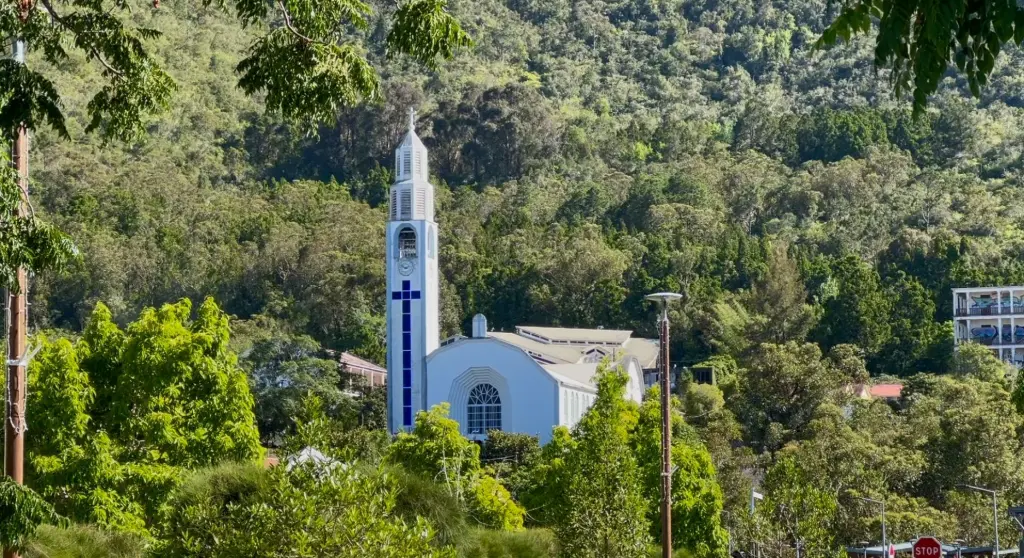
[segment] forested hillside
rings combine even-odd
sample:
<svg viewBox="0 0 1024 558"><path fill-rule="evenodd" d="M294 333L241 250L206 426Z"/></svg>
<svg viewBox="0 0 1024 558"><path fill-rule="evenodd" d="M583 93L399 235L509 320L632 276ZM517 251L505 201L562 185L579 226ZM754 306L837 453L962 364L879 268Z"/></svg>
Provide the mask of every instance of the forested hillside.
<svg viewBox="0 0 1024 558"><path fill-rule="evenodd" d="M229 18L194 1L170 0L133 15L164 30L153 50L179 85L171 111L151 124L148 137L136 145L108 144L84 132L85 104L97 83L96 69L74 59L51 73L67 96L71 143L45 130L36 135L32 160L36 209L75 238L84 256L67 274L36 277L30 294L34 327L80 332L99 301L104 319L124 326L145 309L187 297L197 306L209 295L231 316L232 342L249 374L264 444L291 428L300 396L261 379L286 375L323 396L338 395L336 374L322 349L344 350L383 361L385 212L394 146L405 130L407 107L419 110L418 132L429 148L440 222L443 336L466 331L472 315L483 312L498 330L522 324L623 328L654 337L654 313L642 296L661 289L687 293L673 313L673 361L715 364L720 386L687 386L681 395L683 448L706 445L716 468L693 458L701 483L716 474L730 519L722 521L739 543L772 541L769 555L787 555L791 541L804 540L811 555L832 555L841 544L877 538L877 511L855 496L888 499L892 539L930 533L982 543L992 538L985 503L956 489L967 481L1001 490L1008 502L1024 498L1021 464L1024 391L985 348L952 355L950 286L1024 283L1024 136L1024 54L1013 50L1000 58L990 85L974 100L951 74L920 119L890 93L886 73L873 70L870 36L820 53L811 47L838 8L825 0L757 2L746 0L457 0L451 8L476 43L434 71L384 55L384 18L369 25L370 58L382 71L384 100L346 110L316 136L276 118L236 88L235 68L251 38ZM849 403L843 388L873 376L905 379L903 400ZM766 495L763 515L742 520L755 476ZM525 474L502 479L515 499L530 499L527 483ZM550 475L561 454L546 448L537 470ZM703 510L716 516L722 495L710 489ZM715 544L694 556L721 554L722 536L712 533ZM527 523L546 525L542 513L528 509Z"/></svg>
<svg viewBox="0 0 1024 558"><path fill-rule="evenodd" d="M234 67L249 42L247 35L220 13L183 2L166 3L151 16L165 32L155 49L179 85L173 110L151 126L149 139L138 145L102 147L73 121L71 145L39 133L34 164L36 202L80 243L85 258L68 276L37 280L32 296L36 326L78 329L92 306L102 299L122 323L148 304L213 294L231 315L263 327L311 335L325 346L381 359L383 207L394 145L404 127L406 106L417 106L439 189L446 334L465 329L469 316L482 311L498 329L522 323L620 327L651 333L651 313L640 297L656 289L686 290L688 303L677 319L686 338L674 353L685 362L698 362L719 348L716 306L741 304L751 314L770 302L736 296L769 276L770 253L781 245L795 264L819 322L810 335L825 348L851 342L863 348L875 373L944 369L948 358L949 285L1021 282L1018 177L1021 164L1020 55L1012 53L979 103L951 83L924 118L915 121L871 68L867 40L823 53L809 45L833 15L827 2L798 1L764 4L737 2L460 2L453 8L477 44L435 73L373 54L385 76L383 104L350 109L314 138L266 116L234 86ZM64 100L77 117L96 77L84 66L55 76L82 96Z"/></svg>

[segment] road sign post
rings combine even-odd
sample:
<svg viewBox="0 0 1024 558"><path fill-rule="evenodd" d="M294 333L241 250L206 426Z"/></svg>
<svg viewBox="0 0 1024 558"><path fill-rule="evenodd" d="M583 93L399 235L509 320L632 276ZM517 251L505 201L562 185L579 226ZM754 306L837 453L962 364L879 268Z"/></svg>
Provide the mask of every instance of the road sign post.
<svg viewBox="0 0 1024 558"><path fill-rule="evenodd" d="M913 544L913 558L942 558L942 547L940 542L935 537L921 537Z"/></svg>

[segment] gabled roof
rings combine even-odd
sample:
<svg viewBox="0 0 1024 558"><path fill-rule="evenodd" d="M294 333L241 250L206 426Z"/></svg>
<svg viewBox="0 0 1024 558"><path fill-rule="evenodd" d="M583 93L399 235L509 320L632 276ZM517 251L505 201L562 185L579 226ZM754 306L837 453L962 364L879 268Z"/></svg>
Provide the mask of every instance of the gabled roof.
<svg viewBox="0 0 1024 558"><path fill-rule="evenodd" d="M593 388L597 388L593 379L597 372L598 367L598 363L583 363L581 364L566 364L542 365L543 369L558 379L559 376L579 384Z"/></svg>
<svg viewBox="0 0 1024 558"><path fill-rule="evenodd" d="M655 367L658 354L658 344L656 340L630 337L631 332L626 330L609 330L519 326L516 333L504 332L488 332L487 335L523 349L529 354L543 364L581 364L597 349L617 361L627 354L636 357L642 369ZM538 336L545 339L568 341L565 343L545 342L538 339ZM602 338L606 342L598 342Z"/></svg>
<svg viewBox="0 0 1024 558"><path fill-rule="evenodd" d="M347 352L342 352L339 358L339 362L343 366L349 367L372 372L386 373L387 370L375 364L360 358Z"/></svg>
<svg viewBox="0 0 1024 558"><path fill-rule="evenodd" d="M616 345L623 345L630 337L632 332L627 330L587 329L525 326L516 326L517 333L535 336L544 339L553 344Z"/></svg>
<svg viewBox="0 0 1024 558"><path fill-rule="evenodd" d="M872 397L888 399L898 399L901 395L903 386L900 384L891 384L877 384L870 387L870 394Z"/></svg>

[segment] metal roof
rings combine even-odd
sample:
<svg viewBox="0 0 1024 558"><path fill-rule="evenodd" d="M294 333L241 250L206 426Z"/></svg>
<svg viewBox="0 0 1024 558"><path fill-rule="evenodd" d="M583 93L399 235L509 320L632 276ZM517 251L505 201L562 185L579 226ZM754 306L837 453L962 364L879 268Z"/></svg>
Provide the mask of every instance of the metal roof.
<svg viewBox="0 0 1024 558"><path fill-rule="evenodd" d="M615 330L547 327L523 326L516 326L518 332L543 338L548 340L552 343L564 342L576 344L603 345L615 344L622 346L630 337L632 332L628 330Z"/></svg>

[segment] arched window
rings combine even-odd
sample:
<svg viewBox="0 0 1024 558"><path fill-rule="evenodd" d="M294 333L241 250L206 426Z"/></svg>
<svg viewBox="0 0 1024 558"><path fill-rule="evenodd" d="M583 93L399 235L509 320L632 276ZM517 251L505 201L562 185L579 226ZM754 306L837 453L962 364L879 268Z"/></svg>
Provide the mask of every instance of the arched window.
<svg viewBox="0 0 1024 558"><path fill-rule="evenodd" d="M502 430L501 403L500 396L497 390L491 384L479 384L472 389L469 395L467 410L467 429L469 434L485 434L488 430Z"/></svg>
<svg viewBox="0 0 1024 558"><path fill-rule="evenodd" d="M410 228L404 228L399 232L397 248L398 252L398 258L415 259L417 255L416 235L414 230Z"/></svg>

